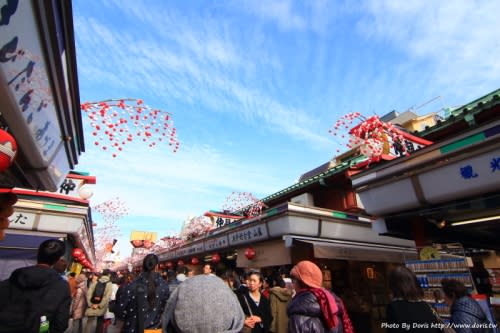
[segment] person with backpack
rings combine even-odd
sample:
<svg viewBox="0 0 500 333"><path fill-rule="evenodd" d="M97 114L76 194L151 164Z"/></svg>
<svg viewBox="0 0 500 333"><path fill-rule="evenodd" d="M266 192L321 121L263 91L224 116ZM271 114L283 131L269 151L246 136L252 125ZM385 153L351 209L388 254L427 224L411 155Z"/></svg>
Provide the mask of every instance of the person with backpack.
<svg viewBox="0 0 500 333"><path fill-rule="evenodd" d="M161 332L162 322L162 314L170 294L168 286L161 276L158 272L158 257L154 254L148 254L143 261L143 271L136 279L126 286L117 300L117 304L115 314L117 318L124 321L122 333L146 333Z"/></svg>
<svg viewBox="0 0 500 333"><path fill-rule="evenodd" d="M64 333L69 323L71 297L67 281L63 280L52 267L65 253L66 248L64 242L56 239L49 239L40 244L37 255L37 265L16 269L7 280L0 282L0 333L41 333L41 326L46 332L55 333Z"/></svg>
<svg viewBox="0 0 500 333"><path fill-rule="evenodd" d="M110 272L108 269L104 269L100 278L95 282L90 285L87 294L87 308L84 315L87 317L87 323L84 330L85 333L101 333L104 322L104 316L108 308L108 304L112 294L112 285L110 279Z"/></svg>

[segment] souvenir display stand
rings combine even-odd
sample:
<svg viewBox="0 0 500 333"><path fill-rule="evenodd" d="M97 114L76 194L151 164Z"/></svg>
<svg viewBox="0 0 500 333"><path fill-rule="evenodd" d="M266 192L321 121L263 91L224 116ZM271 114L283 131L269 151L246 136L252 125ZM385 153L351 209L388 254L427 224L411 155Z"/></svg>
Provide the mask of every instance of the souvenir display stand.
<svg viewBox="0 0 500 333"><path fill-rule="evenodd" d="M467 260L464 254L464 251L460 244L455 244L437 245L430 247L425 247L420 250L420 260L409 260L405 261L405 265L415 273L420 284L424 292L424 300L428 302L445 321L450 317L450 313L448 305L444 301L440 281L443 279L455 279L461 281L468 288L470 293L474 293L475 289Z"/></svg>

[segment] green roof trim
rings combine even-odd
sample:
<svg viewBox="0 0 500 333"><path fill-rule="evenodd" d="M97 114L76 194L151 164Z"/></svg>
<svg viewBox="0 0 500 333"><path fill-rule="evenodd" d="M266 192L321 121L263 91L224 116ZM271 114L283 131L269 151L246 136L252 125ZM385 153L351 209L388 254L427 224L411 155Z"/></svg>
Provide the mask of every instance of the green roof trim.
<svg viewBox="0 0 500 333"><path fill-rule="evenodd" d="M483 141L485 138L485 134L482 132L467 137L458 141L449 144L440 148L440 153L445 154L460 148L479 142Z"/></svg>
<svg viewBox="0 0 500 333"><path fill-rule="evenodd" d="M268 196L262 199L264 203L271 200L276 199L289 193L296 190L301 189L324 178L327 178L347 169L350 165L352 161L356 160L358 157L353 158L338 164L326 171L294 184L286 188Z"/></svg>
<svg viewBox="0 0 500 333"><path fill-rule="evenodd" d="M338 218L347 218L347 214L337 211L333 211L332 214L333 217Z"/></svg>
<svg viewBox="0 0 500 333"><path fill-rule="evenodd" d="M43 208L48 209L60 211L66 211L66 206L54 204L49 204L45 203L44 205L43 203Z"/></svg>
<svg viewBox="0 0 500 333"><path fill-rule="evenodd" d="M499 104L500 104L500 88L499 88L467 104L452 111L452 116L443 121L439 122L435 125L417 133L418 136L424 137L436 131L451 125L456 122L462 120L462 119L469 120L472 114L480 113L480 112L491 108Z"/></svg>

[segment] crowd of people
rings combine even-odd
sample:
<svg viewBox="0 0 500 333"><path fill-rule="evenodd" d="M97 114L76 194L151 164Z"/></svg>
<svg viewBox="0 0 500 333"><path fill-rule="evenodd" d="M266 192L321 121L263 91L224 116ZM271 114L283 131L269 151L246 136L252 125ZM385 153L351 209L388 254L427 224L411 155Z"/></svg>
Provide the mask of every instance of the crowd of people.
<svg viewBox="0 0 500 333"><path fill-rule="evenodd" d="M208 263L204 265L202 273L197 275L182 265L177 271L160 272L158 257L154 254L147 254L143 260L141 273L135 276L128 274L120 275L105 269L99 274L65 274L67 264L64 260L65 246L63 241L52 239L43 242L39 247L36 265L15 270L8 280L0 282L0 333L66 333L105 333L112 332L133 333L210 333L231 332L238 333L285 332L296 333L300 332L353 333L354 329L343 301L330 290L323 288L323 274L316 264L307 260L297 263L290 271L271 276L264 276L260 271L250 270L240 278L233 270L216 275L213 267ZM430 325L442 323L439 317L427 303L422 300L422 291L414 273L407 268L399 266L390 273L389 282L393 298L387 309L387 332L443 332L443 327ZM477 302L467 294L467 289L458 280L442 280L442 285L446 301L451 305L451 322L471 325L487 323L486 315ZM492 329L471 329L466 325L454 329L458 333L480 332L491 333Z"/></svg>

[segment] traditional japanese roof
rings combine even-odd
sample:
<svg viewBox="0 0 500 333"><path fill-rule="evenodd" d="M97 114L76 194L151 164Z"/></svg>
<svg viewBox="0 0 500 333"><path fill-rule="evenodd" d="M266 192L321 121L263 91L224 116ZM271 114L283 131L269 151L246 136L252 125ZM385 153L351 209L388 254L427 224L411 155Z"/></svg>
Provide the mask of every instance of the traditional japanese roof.
<svg viewBox="0 0 500 333"><path fill-rule="evenodd" d="M330 162L328 163L331 167L319 173L314 174L312 171L319 170L327 165L325 164L303 175L301 178L302 179L304 175L313 174L313 175L306 179L300 181L282 190L268 196L262 199L262 202L266 203L272 200L275 200L279 198L308 187L314 184L322 181L326 178L331 177L344 171L348 169L351 164L361 159L361 160L366 158L363 156L357 156L357 157L349 159L339 163L335 164Z"/></svg>
<svg viewBox="0 0 500 333"><path fill-rule="evenodd" d="M453 110L451 116L443 121L438 121L435 125L424 130L418 133L419 136L428 137L435 133L443 130L459 122L464 121L472 125L477 122L475 116L485 111L491 110L495 107L500 105L500 89L496 89L488 94L477 99L457 109Z"/></svg>

